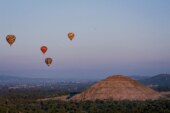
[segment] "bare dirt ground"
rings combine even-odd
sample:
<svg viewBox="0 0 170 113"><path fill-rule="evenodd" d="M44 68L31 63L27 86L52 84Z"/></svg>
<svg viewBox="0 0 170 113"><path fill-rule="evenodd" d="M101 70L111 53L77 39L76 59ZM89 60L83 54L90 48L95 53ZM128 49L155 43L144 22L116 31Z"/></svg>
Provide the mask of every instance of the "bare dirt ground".
<svg viewBox="0 0 170 113"><path fill-rule="evenodd" d="M170 95L170 91L166 92L160 92L160 94L165 95Z"/></svg>
<svg viewBox="0 0 170 113"><path fill-rule="evenodd" d="M69 95L65 95L56 97L46 98L36 100L38 101L44 101L55 100L68 101L70 100L68 99L67 99ZM167 99L170 100L170 91L166 92L160 92L161 95Z"/></svg>
<svg viewBox="0 0 170 113"><path fill-rule="evenodd" d="M68 95L62 95L64 96L53 97L49 98L39 99L36 101L43 101L56 100L69 101L67 99Z"/></svg>
<svg viewBox="0 0 170 113"><path fill-rule="evenodd" d="M160 93L162 96L163 97L169 100L170 100L170 91L166 91L168 92L160 92Z"/></svg>

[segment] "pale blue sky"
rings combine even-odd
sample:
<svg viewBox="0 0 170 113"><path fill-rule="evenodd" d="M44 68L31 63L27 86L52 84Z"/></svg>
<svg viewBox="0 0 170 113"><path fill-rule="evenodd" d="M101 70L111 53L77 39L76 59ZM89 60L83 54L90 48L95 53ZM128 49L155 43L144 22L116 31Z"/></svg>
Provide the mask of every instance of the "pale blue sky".
<svg viewBox="0 0 170 113"><path fill-rule="evenodd" d="M102 77L115 74L134 75L153 75L161 73L170 73L170 4L170 0L90 0L0 0L0 73L21 76L39 77L74 78L74 77L81 78L91 78ZM18 38L11 48L6 42L6 34L14 34ZM53 64L48 68L44 62L45 57L53 57ZM45 56L40 53L40 45L45 45L49 47L49 49ZM67 33L71 31L75 33L76 37L72 42L67 38Z"/></svg>

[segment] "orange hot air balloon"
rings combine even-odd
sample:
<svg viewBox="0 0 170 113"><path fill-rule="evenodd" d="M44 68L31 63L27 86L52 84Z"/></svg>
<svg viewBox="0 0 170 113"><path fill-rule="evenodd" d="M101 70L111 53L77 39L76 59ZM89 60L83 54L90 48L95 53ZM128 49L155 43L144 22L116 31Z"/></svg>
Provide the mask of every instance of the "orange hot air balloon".
<svg viewBox="0 0 170 113"><path fill-rule="evenodd" d="M47 58L46 57L45 62L48 66L50 66L52 62L52 58Z"/></svg>
<svg viewBox="0 0 170 113"><path fill-rule="evenodd" d="M10 46L14 43L16 39L15 35L7 35L6 38L7 42L11 45Z"/></svg>
<svg viewBox="0 0 170 113"><path fill-rule="evenodd" d="M72 32L71 32L69 34L68 32L68 37L70 40L74 40L73 39L75 36L76 35Z"/></svg>
<svg viewBox="0 0 170 113"><path fill-rule="evenodd" d="M48 49L46 46L43 46L40 48L43 54L45 54Z"/></svg>

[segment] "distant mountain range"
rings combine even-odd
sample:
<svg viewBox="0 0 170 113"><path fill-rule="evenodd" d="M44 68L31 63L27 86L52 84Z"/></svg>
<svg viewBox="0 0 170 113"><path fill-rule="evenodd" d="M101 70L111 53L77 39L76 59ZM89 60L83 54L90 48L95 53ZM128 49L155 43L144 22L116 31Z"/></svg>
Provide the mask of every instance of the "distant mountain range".
<svg viewBox="0 0 170 113"><path fill-rule="evenodd" d="M70 78L66 79L50 78L35 78L21 77L6 75L4 75L0 74L0 86L11 86L16 85L31 84L42 84L47 83L45 84L60 83L67 83L65 82L70 83L74 83L78 82L85 83L90 83L97 82L93 80L89 80L87 79L88 80L82 79L83 80L75 79L68 79Z"/></svg>
<svg viewBox="0 0 170 113"><path fill-rule="evenodd" d="M15 76L7 75L0 75L0 81L10 81L21 80L22 82L22 80L26 81L35 80L50 80L50 79L40 78L36 78L22 77ZM53 79L51 79L51 80L52 80Z"/></svg>
<svg viewBox="0 0 170 113"><path fill-rule="evenodd" d="M160 75L152 76L153 77L145 76L131 76L129 77L135 80L137 80L142 83L148 86L153 87L169 87L170 90L170 74L158 74ZM17 83L21 84L24 83L30 83L45 82L45 81L52 82L60 82L64 81L59 79L45 78L32 78L20 77L14 76L4 75L0 75L0 84L4 84ZM72 81L70 78L69 80ZM68 80L64 80L67 81L68 81Z"/></svg>
<svg viewBox="0 0 170 113"><path fill-rule="evenodd" d="M49 82L56 82L56 79L52 79L38 78L31 78L21 77L6 75L0 75L0 85L6 86L7 84L7 86L19 84L35 84L40 83L47 82L51 81Z"/></svg>
<svg viewBox="0 0 170 113"><path fill-rule="evenodd" d="M128 76L132 79L137 80L141 80L146 79L151 77L149 76L140 76L136 75L134 76Z"/></svg>
<svg viewBox="0 0 170 113"><path fill-rule="evenodd" d="M170 86L170 74L160 74L149 78L138 80L141 82L145 84L146 85L153 85L157 86L155 85L162 86Z"/></svg>

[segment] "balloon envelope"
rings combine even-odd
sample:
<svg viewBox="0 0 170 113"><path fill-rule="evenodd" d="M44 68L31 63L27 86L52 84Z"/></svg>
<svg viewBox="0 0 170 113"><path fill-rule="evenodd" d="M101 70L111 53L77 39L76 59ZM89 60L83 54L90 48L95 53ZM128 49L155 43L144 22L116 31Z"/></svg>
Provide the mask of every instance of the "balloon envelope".
<svg viewBox="0 0 170 113"><path fill-rule="evenodd" d="M45 46L43 46L40 48L43 54L45 54L48 48Z"/></svg>
<svg viewBox="0 0 170 113"><path fill-rule="evenodd" d="M68 32L68 37L70 40L74 40L73 39L75 36L76 35L72 32L71 32L69 34Z"/></svg>
<svg viewBox="0 0 170 113"><path fill-rule="evenodd" d="M7 35L6 38L7 42L11 45L10 46L14 43L16 39L15 35Z"/></svg>
<svg viewBox="0 0 170 113"><path fill-rule="evenodd" d="M45 62L48 66L50 66L52 62L52 58L47 58L46 57Z"/></svg>

